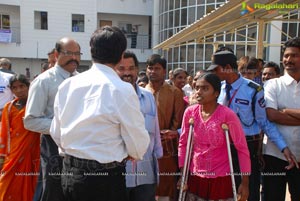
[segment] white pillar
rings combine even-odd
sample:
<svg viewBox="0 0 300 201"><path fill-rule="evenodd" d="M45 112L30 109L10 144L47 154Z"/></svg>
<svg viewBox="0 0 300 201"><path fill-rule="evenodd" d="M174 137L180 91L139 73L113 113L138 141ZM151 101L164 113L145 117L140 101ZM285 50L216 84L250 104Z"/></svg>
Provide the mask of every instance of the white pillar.
<svg viewBox="0 0 300 201"><path fill-rule="evenodd" d="M265 30L264 32L264 27L265 25L263 20L259 20L258 23L258 37L257 52L257 57L259 58L263 58L263 51L264 47L263 44L264 34Z"/></svg>
<svg viewBox="0 0 300 201"><path fill-rule="evenodd" d="M154 10L153 9L152 24L152 47L153 47L159 44L159 0L153 0L154 4L153 8ZM158 50L153 50L153 53L158 53Z"/></svg>
<svg viewBox="0 0 300 201"><path fill-rule="evenodd" d="M274 21L270 23L274 24L277 28L279 28L279 30L272 26L270 28L270 44L278 44L275 46L273 46L271 45L269 49L268 61L272 61L278 63L276 64L280 64L280 59L281 61L280 54L281 47L279 46L277 45L280 44L281 42L281 31L278 31L283 29L282 28L282 22L280 21Z"/></svg>

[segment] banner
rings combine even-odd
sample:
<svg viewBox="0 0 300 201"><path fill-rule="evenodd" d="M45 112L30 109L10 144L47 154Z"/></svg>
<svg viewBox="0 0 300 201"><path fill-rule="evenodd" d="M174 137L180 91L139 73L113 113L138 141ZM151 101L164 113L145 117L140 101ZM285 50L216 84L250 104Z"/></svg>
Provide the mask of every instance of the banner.
<svg viewBox="0 0 300 201"><path fill-rule="evenodd" d="M12 34L11 30L1 29L0 30L0 43L11 43Z"/></svg>

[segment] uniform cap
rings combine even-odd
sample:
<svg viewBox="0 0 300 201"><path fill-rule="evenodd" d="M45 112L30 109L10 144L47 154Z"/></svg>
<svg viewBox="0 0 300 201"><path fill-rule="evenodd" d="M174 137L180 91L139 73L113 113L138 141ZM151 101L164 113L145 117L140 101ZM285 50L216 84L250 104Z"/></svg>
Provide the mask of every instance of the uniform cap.
<svg viewBox="0 0 300 201"><path fill-rule="evenodd" d="M215 69L216 68L220 65L221 66L227 66L225 65L235 63L237 62L237 58L236 57L232 52L228 51L219 51L221 52L214 53L213 56L211 65L207 68L207 71L211 71Z"/></svg>

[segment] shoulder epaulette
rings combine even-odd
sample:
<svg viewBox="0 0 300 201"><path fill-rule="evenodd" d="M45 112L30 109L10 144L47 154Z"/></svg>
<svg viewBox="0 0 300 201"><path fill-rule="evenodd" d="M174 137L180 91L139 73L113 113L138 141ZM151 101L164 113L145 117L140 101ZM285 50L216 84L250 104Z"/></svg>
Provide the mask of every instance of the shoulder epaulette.
<svg viewBox="0 0 300 201"><path fill-rule="evenodd" d="M252 97L252 103L251 101L253 116L255 120L255 110L256 97L257 93L263 89L262 86L257 83L250 81L248 84L248 86L254 89L255 91L253 96ZM254 120L253 120L252 125L254 121Z"/></svg>
<svg viewBox="0 0 300 201"><path fill-rule="evenodd" d="M258 92L262 90L262 86L254 82L249 82L248 85L249 87L253 88Z"/></svg>

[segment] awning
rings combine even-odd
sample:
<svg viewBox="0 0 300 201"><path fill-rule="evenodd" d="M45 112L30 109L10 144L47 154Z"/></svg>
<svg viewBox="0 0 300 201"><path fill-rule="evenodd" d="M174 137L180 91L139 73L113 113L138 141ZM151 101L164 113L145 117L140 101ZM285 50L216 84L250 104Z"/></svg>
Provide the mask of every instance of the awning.
<svg viewBox="0 0 300 201"><path fill-rule="evenodd" d="M204 38L212 35L221 33L225 31L229 32L240 27L257 22L259 26L258 37L258 56L262 56L263 46L264 24L273 20L280 20L280 16L281 16L287 12L298 10L300 9L300 5L299 0L259 0L261 1L253 0L230 0L229 2L225 3L215 10L204 16L176 34L154 47L154 49L162 49L166 50L177 46L183 43L191 42L195 42L199 43L203 42ZM247 14L241 15L244 7L246 11L247 5L250 7ZM267 4L277 8L274 9L267 9L262 7ZM254 4L258 3L258 1L262 8L254 8ZM287 7L289 8L280 8L283 6Z"/></svg>

